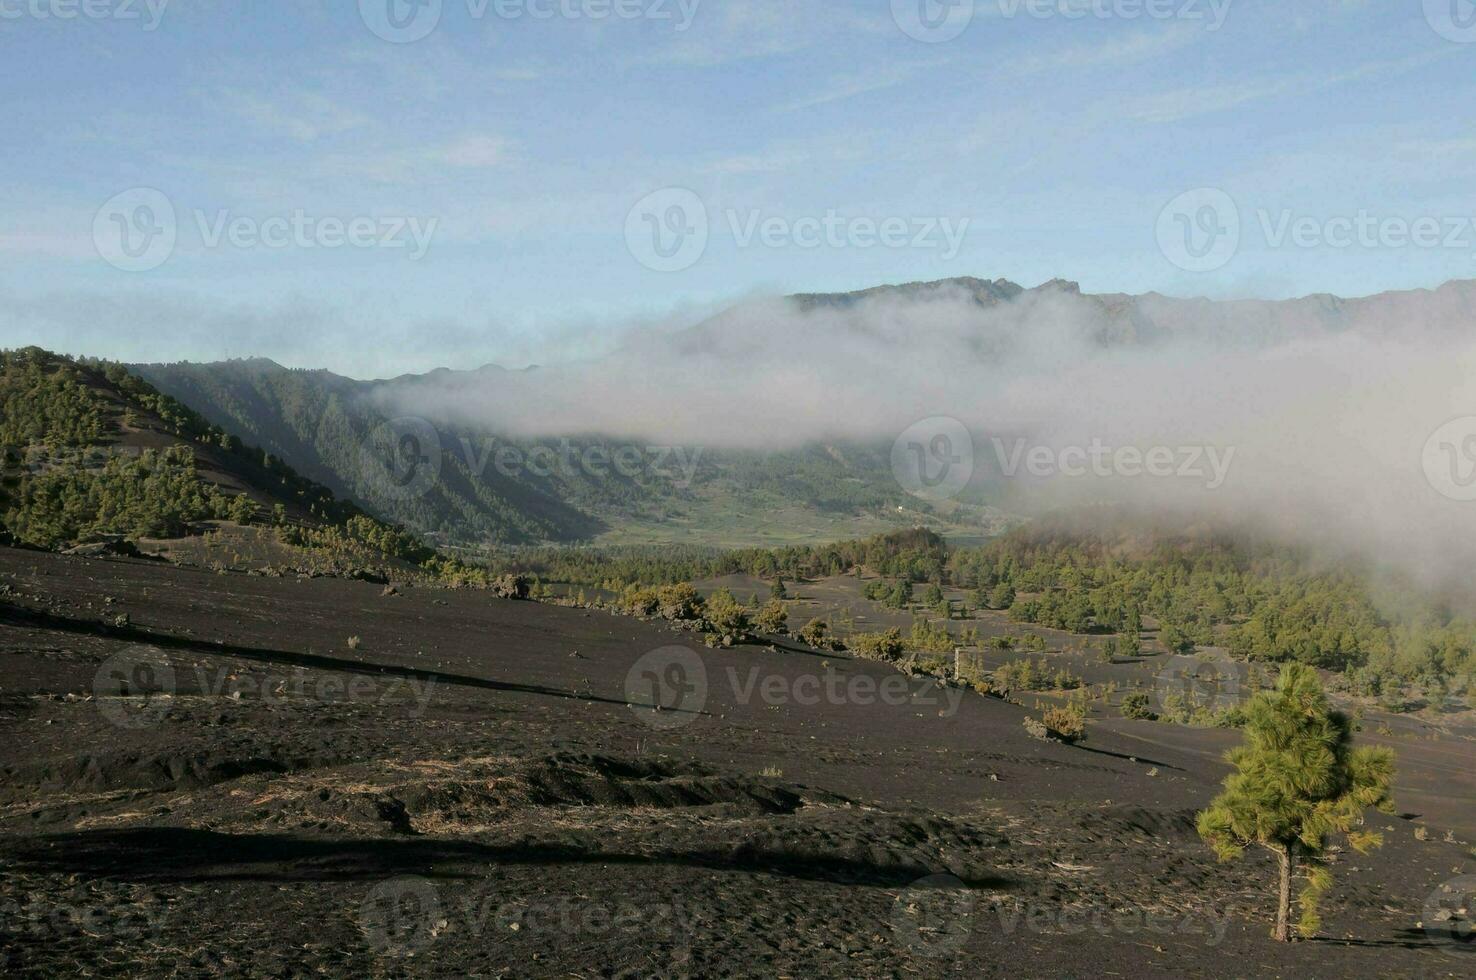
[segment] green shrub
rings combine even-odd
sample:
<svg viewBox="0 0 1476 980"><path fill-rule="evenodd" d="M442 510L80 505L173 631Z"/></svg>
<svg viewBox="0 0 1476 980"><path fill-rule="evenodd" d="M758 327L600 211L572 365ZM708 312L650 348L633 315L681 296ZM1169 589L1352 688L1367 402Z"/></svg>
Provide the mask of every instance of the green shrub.
<svg viewBox="0 0 1476 980"><path fill-rule="evenodd" d="M1086 724L1087 715L1085 706L1075 701L1063 706L1054 706L1045 710L1041 720L1051 736L1061 741L1072 744L1085 740L1087 735Z"/></svg>
<svg viewBox="0 0 1476 980"><path fill-rule="evenodd" d="M627 588L618 601L619 606L626 614L642 617L649 617L657 615L660 610L661 602L656 590L632 586Z"/></svg>
<svg viewBox="0 0 1476 980"><path fill-rule="evenodd" d="M916 617L913 622L910 638L910 645L913 649L925 652L946 653L952 652L956 644L952 636L945 627L935 626L923 617Z"/></svg>
<svg viewBox="0 0 1476 980"><path fill-rule="evenodd" d="M746 638L751 628L746 608L737 602L728 589L720 588L712 593L703 604L703 617L710 632L736 641Z"/></svg>
<svg viewBox="0 0 1476 980"><path fill-rule="evenodd" d="M805 625L799 633L799 639L811 647L818 649L833 649L833 642L830 637L828 624L824 619L815 618Z"/></svg>
<svg viewBox="0 0 1476 980"><path fill-rule="evenodd" d="M1064 668L1052 672L1043 657L1038 664L1029 658L1025 659L1004 664L993 672L993 687L1000 690L1029 690L1033 691L1056 690L1073 690L1081 686L1081 679Z"/></svg>
<svg viewBox="0 0 1476 980"><path fill-rule="evenodd" d="M1144 693L1132 693L1125 696L1120 707L1121 714L1125 718L1136 720L1156 720L1158 716L1151 708L1151 702L1149 696Z"/></svg>
<svg viewBox="0 0 1476 980"><path fill-rule="evenodd" d="M691 583L678 583L657 588L658 611L663 618L676 621L697 620L703 613L703 600Z"/></svg>
<svg viewBox="0 0 1476 980"><path fill-rule="evenodd" d="M907 649L900 630L894 627L884 632L852 635L848 638L847 646L858 655L865 658L892 662L899 660Z"/></svg>
<svg viewBox="0 0 1476 980"><path fill-rule="evenodd" d="M777 599L772 599L761 608L755 617L755 626L762 632L772 634L783 634L787 628L787 612L782 602Z"/></svg>

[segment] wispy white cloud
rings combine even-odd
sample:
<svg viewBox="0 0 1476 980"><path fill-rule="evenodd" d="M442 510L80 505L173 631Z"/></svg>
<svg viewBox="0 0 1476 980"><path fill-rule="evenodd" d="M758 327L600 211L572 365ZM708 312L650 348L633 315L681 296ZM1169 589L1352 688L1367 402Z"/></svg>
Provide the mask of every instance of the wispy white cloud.
<svg viewBox="0 0 1476 980"><path fill-rule="evenodd" d="M778 106L779 111L795 111L814 108L819 106L894 87L907 81L929 66L924 64L895 64L880 68L834 76L825 82L818 90Z"/></svg>
<svg viewBox="0 0 1476 980"><path fill-rule="evenodd" d="M431 157L454 167L473 168L493 167L506 162L510 147L509 141L491 136L470 136L431 150Z"/></svg>
<svg viewBox="0 0 1476 980"><path fill-rule="evenodd" d="M317 157L310 170L312 176L329 179L355 178L386 184L413 184L424 180L436 173L452 169L464 171L484 170L510 164L516 152L516 144L510 140L490 135L469 135L448 142L374 149L361 152L340 152Z"/></svg>
<svg viewBox="0 0 1476 980"><path fill-rule="evenodd" d="M1120 113L1130 119L1151 123L1172 123L1199 116L1220 112L1295 91L1307 93L1327 90L1351 82L1396 75L1421 68L1461 52L1454 46L1447 46L1401 58L1366 62L1346 70L1319 76L1305 71L1160 93L1129 101L1122 108Z"/></svg>
<svg viewBox="0 0 1476 980"><path fill-rule="evenodd" d="M1144 30L1120 37L1096 39L1089 43L1073 44L1007 59L999 66L1006 74L1032 74L1060 70L1078 70L1140 63L1182 49L1213 36L1197 26L1182 25L1176 28Z"/></svg>
<svg viewBox="0 0 1476 980"><path fill-rule="evenodd" d="M771 149L758 152L726 156L699 167L702 173L727 176L737 176L757 174L781 173L803 165L813 158L809 152L799 149Z"/></svg>
<svg viewBox="0 0 1476 980"><path fill-rule="evenodd" d="M336 101L316 91L288 90L269 95L238 89L222 91L216 97L223 108L263 129L280 133L300 142L313 142L323 137L338 135L367 125L372 120L368 114Z"/></svg>
<svg viewBox="0 0 1476 980"><path fill-rule="evenodd" d="M793 54L823 44L850 33L896 33L896 27L887 16L859 13L845 4L821 0L725 0L721 3L704 3L689 29L666 40L657 50L636 61L706 68L748 60Z"/></svg>

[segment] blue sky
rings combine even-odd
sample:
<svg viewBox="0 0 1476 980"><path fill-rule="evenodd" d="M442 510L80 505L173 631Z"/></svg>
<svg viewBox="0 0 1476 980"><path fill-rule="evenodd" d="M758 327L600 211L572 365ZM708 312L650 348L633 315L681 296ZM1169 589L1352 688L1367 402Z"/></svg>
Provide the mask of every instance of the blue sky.
<svg viewBox="0 0 1476 980"><path fill-rule="evenodd" d="M1464 0L960 0L920 20L918 0L432 0L281 0L0 0L0 341L146 361L256 355L363 376L496 362L514 365L588 353L636 322L689 320L755 293L834 290L963 274L1035 283L1064 276L1093 291L1280 297L1324 291L1353 295L1476 277L1476 4ZM1171 242L1226 221L1191 193L1207 187L1233 204L1241 235L1231 252L1188 260ZM1411 243L1395 232L1335 245L1326 228L1358 221L1435 221L1441 242ZM1296 239L1276 231L1298 220L1317 226ZM669 263L648 250L663 235L674 254ZM692 222L693 201L707 223L705 242ZM1163 215L1173 201L1190 201L1185 216Z"/></svg>

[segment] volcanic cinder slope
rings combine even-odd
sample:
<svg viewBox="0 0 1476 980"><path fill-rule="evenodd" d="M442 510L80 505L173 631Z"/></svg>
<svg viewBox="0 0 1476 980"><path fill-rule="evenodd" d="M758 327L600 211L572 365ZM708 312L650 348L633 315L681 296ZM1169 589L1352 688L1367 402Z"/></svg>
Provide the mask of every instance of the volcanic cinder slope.
<svg viewBox="0 0 1476 980"><path fill-rule="evenodd" d="M1021 728L1024 708L903 676L885 665L790 646L705 650L664 626L588 610L494 600L483 593L225 574L135 560L96 560L0 548L0 961L7 976L91 975L782 976L1470 976L1471 956L1447 936L1421 928L1427 897L1476 865L1463 847L1416 837L1403 817L1376 817L1389 842L1373 856L1339 855L1323 939L1280 947L1267 938L1270 868L1260 857L1220 866L1193 833L1193 812L1212 796L1224 769L1201 744L1176 745L1167 726L1152 745L1121 726L1100 726L1080 748L1031 740ZM687 645L702 666L678 678L687 695L663 712L634 706L651 650Z"/></svg>

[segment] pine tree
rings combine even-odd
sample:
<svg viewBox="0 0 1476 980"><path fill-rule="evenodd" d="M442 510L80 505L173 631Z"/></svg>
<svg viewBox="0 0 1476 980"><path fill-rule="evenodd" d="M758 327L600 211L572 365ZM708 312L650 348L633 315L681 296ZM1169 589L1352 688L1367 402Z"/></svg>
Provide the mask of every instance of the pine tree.
<svg viewBox="0 0 1476 980"><path fill-rule="evenodd" d="M772 599L780 600L788 598L785 584L782 577L777 577L770 591L770 595Z"/></svg>
<svg viewBox="0 0 1476 980"><path fill-rule="evenodd" d="M942 611L946 611L945 600L945 595L940 585L936 582L930 584L924 593L923 602L926 606L935 610Z"/></svg>
<svg viewBox="0 0 1476 980"><path fill-rule="evenodd" d="M1275 690L1258 694L1247 706L1246 742L1226 755L1236 771L1225 780L1223 791L1198 818L1198 831L1223 861L1236 858L1252 843L1268 848L1278 857L1280 883L1274 939L1291 941L1290 916L1293 877L1304 862L1308 883L1298 898L1301 914L1298 930L1305 937L1319 929L1318 902L1332 884L1325 851L1330 835L1341 833L1360 854L1383 843L1380 834L1360 831L1366 808L1392 812L1391 788L1395 757L1389 748L1352 747L1352 724L1345 714L1331 709L1315 669L1301 664L1286 664Z"/></svg>

